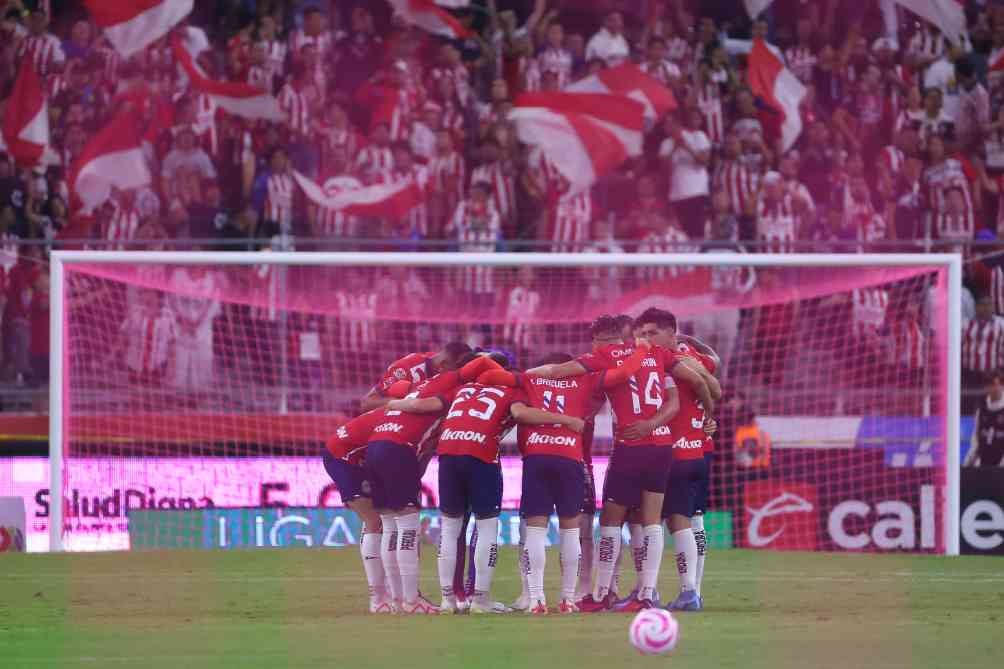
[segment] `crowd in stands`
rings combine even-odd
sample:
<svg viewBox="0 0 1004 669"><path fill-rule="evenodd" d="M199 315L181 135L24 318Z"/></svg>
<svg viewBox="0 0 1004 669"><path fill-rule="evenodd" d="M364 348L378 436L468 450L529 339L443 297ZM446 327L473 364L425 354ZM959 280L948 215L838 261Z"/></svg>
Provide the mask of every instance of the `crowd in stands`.
<svg viewBox="0 0 1004 669"><path fill-rule="evenodd" d="M46 85L54 156L45 171L20 169L0 153L0 232L3 236L4 360L45 357L48 290L38 264L52 240L88 240L94 248L355 249L555 250L560 251L957 251L966 254L966 370L983 373L1004 365L1004 307L1004 260L992 255L1004 201L1004 68L1004 8L999 3L967 2L968 35L948 35L897 5L885 14L878 0L776 0L758 20L750 20L741 0L477 0L452 12L473 36L451 42L408 24L382 0L199 0L187 23L205 30L212 46L198 60L211 79L247 82L276 94L284 121L252 121L228 114L190 88L165 38L126 61L116 53L78 1L29 2L0 0L0 116L22 59L31 59ZM587 192L567 197L568 183L547 159L519 142L507 114L522 91L551 91L629 60L671 89L680 106L646 132L644 156L630 160ZM84 145L121 105L140 104L146 127L146 157L154 177L149 187L117 193L87 218L76 217L67 178ZM294 168L332 192L364 184L389 183L422 170L427 190L423 203L395 221L360 218L314 206L291 177ZM780 114L751 93L747 78L747 58L753 39L763 39L809 91L801 107L803 131L793 147L782 151ZM470 271L466 291L492 294L491 274Z"/></svg>

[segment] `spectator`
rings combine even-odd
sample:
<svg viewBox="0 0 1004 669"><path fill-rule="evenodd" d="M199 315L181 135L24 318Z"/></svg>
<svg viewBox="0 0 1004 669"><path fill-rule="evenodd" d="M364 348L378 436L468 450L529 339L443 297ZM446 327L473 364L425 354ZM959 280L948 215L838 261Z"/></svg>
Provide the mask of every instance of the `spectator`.
<svg viewBox="0 0 1004 669"><path fill-rule="evenodd" d="M495 252L501 242L501 224L497 213L489 198L491 186L484 182L476 182L471 185L468 198L459 203L446 230L447 237L455 241L459 252ZM456 279L457 289L464 297L464 303L471 309L473 314L483 315L489 313L493 304L496 287L494 267L477 265L460 267Z"/></svg>
<svg viewBox="0 0 1004 669"><path fill-rule="evenodd" d="M975 306L975 317L963 323L962 340L962 371L964 387L972 387L980 385L980 376L1001 368L1004 361L1004 317L994 314L992 299L988 296L979 296ZM975 409L973 397L965 397L963 413L971 413Z"/></svg>
<svg viewBox="0 0 1004 669"><path fill-rule="evenodd" d="M623 34L624 24L622 15L614 10L607 15L600 30L592 36L586 46L585 57L587 61L595 59L601 60L608 66L614 66L626 60L630 55L630 47Z"/></svg>
<svg viewBox="0 0 1004 669"><path fill-rule="evenodd" d="M973 423L973 434L971 444L963 466L976 467L995 467L1004 466L1004 375L997 371L987 374L986 394L976 411Z"/></svg>
<svg viewBox="0 0 1004 669"><path fill-rule="evenodd" d="M671 171L669 199L681 220L683 230L691 237L699 237L708 211L710 187L710 177L707 167L710 161L711 142L701 129L702 118L699 111L693 109L683 112L684 126L679 128L672 116L666 118L665 130L668 136L660 146L659 154Z"/></svg>
<svg viewBox="0 0 1004 669"><path fill-rule="evenodd" d="M220 304L215 297L223 287L222 279L204 266L194 265L178 267L169 279L168 306L175 320L175 334L173 351L169 358L168 381L172 388L189 392L192 401L197 403L199 398L204 398L213 387L214 367L214 321L220 312Z"/></svg>

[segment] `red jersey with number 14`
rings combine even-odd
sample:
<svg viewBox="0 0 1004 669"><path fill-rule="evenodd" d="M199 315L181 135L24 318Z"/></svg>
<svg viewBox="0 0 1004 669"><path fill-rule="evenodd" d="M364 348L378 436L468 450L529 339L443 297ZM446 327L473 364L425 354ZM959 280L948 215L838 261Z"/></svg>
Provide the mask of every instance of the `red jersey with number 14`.
<svg viewBox="0 0 1004 669"><path fill-rule="evenodd" d="M375 409L359 416L338 427L335 434L327 442L326 447L335 458L343 459L357 466L361 461L371 433L378 423L383 420L383 409Z"/></svg>
<svg viewBox="0 0 1004 669"><path fill-rule="evenodd" d="M396 381L407 380L416 386L428 380L435 373L431 368L430 360L435 356L435 352L421 352L407 355L393 362L387 369L377 387L381 393L385 393Z"/></svg>
<svg viewBox="0 0 1004 669"><path fill-rule="evenodd" d="M470 455L488 463L499 463L500 441L514 425L510 410L513 404L520 402L527 403L523 389L499 386L486 386L475 383L470 383L459 388L442 425L437 448L438 455Z"/></svg>
<svg viewBox="0 0 1004 669"><path fill-rule="evenodd" d="M387 409L383 409L381 419L372 431L369 442L387 441L408 446L416 450L426 437L436 426L446 411L444 407L443 411L431 413L411 413ZM437 397L448 407L457 389L462 383L458 371L449 371L437 376L424 383L415 391L407 395L405 399ZM452 386L448 381L453 381Z"/></svg>
<svg viewBox="0 0 1004 669"><path fill-rule="evenodd" d="M606 372L602 371L578 376L556 379L518 373L517 378L533 408L585 419L594 415L601 405L603 398L603 384ZM551 425L519 425L518 430L518 441L523 455L551 455L568 458L580 462L584 460L584 436L565 426Z"/></svg>
<svg viewBox="0 0 1004 669"><path fill-rule="evenodd" d="M622 437L623 430L634 423L652 418L661 408L666 398L664 384L665 377L677 362L671 353L659 347L652 347L642 361L640 370L630 377L627 383L620 384L606 390L606 395L610 402L614 420L614 445L634 446L641 445L672 446L673 440L669 425L658 426L649 436L633 440L627 440ZM634 352L634 346L625 344L617 344L598 348L576 359L589 371L615 369Z"/></svg>

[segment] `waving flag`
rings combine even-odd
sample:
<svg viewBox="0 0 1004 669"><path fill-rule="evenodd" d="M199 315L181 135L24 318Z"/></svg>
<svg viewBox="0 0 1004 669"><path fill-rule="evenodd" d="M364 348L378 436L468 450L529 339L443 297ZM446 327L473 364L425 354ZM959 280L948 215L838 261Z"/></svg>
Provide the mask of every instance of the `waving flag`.
<svg viewBox="0 0 1004 669"><path fill-rule="evenodd" d="M72 167L69 182L71 189L82 205L84 211L88 213L108 200L113 187L123 190L142 187L151 183L151 176L141 147L142 131L131 110L121 112L88 142Z"/></svg>
<svg viewBox="0 0 1004 669"><path fill-rule="evenodd" d="M744 0L745 7L750 18L755 20L772 4L773 0Z"/></svg>
<svg viewBox="0 0 1004 669"><path fill-rule="evenodd" d="M753 93L764 100L773 108L782 114L784 119L781 130L783 151L787 151L795 143L802 131L802 121L799 107L806 94L806 89L802 84L770 49L764 43L760 38L754 41L748 60L749 64L748 75L750 87Z"/></svg>
<svg viewBox="0 0 1004 669"><path fill-rule="evenodd" d="M19 70L14 86L9 97L3 123L2 133L8 151L18 165L31 168L39 164L50 141L48 109L42 83L35 69L31 58L23 58Z"/></svg>
<svg viewBox="0 0 1004 669"><path fill-rule="evenodd" d="M408 178L387 184L378 184L359 188L327 190L298 172L293 172L294 178L309 199L319 206L357 216L391 219L400 219L407 215L412 209L423 201L425 192L420 179Z"/></svg>
<svg viewBox="0 0 1004 669"><path fill-rule="evenodd" d="M613 171L629 157L641 155L644 120L644 105L628 97L593 93L543 92L520 94L509 117L515 124L519 139L526 144L537 146L570 183L572 193L580 192L593 184L597 178Z"/></svg>
<svg viewBox="0 0 1004 669"><path fill-rule="evenodd" d="M617 66L600 70L597 74L588 76L566 87L565 92L616 94L625 95L642 103L645 108L645 119L651 123L678 106L672 91L639 68L636 64L628 62Z"/></svg>
<svg viewBox="0 0 1004 669"><path fill-rule="evenodd" d="M451 39L466 39L472 36L471 31L466 28L451 14L437 5L433 0L388 0L395 12L399 14L408 22L430 33Z"/></svg>
<svg viewBox="0 0 1004 669"><path fill-rule="evenodd" d="M192 12L193 0L84 0L84 3L97 25L103 29L104 33L115 48L124 58L128 58L162 37Z"/></svg>
<svg viewBox="0 0 1004 669"><path fill-rule="evenodd" d="M172 49L176 58L188 77L192 88L207 95L223 109L237 116L254 119L282 120L283 115L276 98L264 90L251 85L239 82L223 82L210 79L204 74L183 42L176 36L171 41Z"/></svg>
<svg viewBox="0 0 1004 669"><path fill-rule="evenodd" d="M939 28L950 41L956 44L963 44L967 38L966 20L963 0L894 0L900 4Z"/></svg>

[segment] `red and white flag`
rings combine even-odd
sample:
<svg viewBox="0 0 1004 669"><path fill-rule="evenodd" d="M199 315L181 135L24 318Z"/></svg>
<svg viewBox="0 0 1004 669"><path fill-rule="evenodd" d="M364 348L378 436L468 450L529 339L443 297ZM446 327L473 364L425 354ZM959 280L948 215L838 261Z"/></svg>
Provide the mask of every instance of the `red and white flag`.
<svg viewBox="0 0 1004 669"><path fill-rule="evenodd" d="M520 94L509 117L515 124L519 139L526 144L539 147L543 154L571 184L570 194L583 191L592 185L597 178L613 171L629 157L642 155L644 107L639 101L624 96L589 93L542 92Z"/></svg>
<svg viewBox="0 0 1004 669"><path fill-rule="evenodd" d="M416 206L422 203L425 197L425 191L419 179L407 178L387 184L381 184L349 189L326 189L295 170L293 176L310 201L322 207L357 216L390 219L399 219L404 217Z"/></svg>
<svg viewBox="0 0 1004 669"><path fill-rule="evenodd" d="M806 94L805 87L761 39L755 39L748 60L748 77L751 90L757 96L763 99L773 108L782 114L784 120L781 128L782 148L785 152L795 143L802 131L803 127L800 110L800 105Z"/></svg>
<svg viewBox="0 0 1004 669"><path fill-rule="evenodd" d="M218 81L208 78L195 61L193 55L179 37L174 36L171 42L173 53L189 79L192 89L207 95L221 108L234 115L252 119L282 120L284 116L275 97L262 89L242 82Z"/></svg>
<svg viewBox="0 0 1004 669"><path fill-rule="evenodd" d="M755 19L772 4L773 0L744 0L745 7L750 18Z"/></svg>
<svg viewBox="0 0 1004 669"><path fill-rule="evenodd" d="M387 0L396 12L401 15L406 21L430 33L451 39L466 39L472 36L471 31L463 26L452 14L438 6L433 0Z"/></svg>
<svg viewBox="0 0 1004 669"><path fill-rule="evenodd" d="M50 141L49 119L45 93L42 83L30 58L23 58L19 70L14 86L8 99L3 122L2 134L9 153L18 165L29 168L37 166L40 162Z"/></svg>
<svg viewBox="0 0 1004 669"><path fill-rule="evenodd" d="M597 74L588 76L567 86L564 90L568 92L589 93L598 93L618 95L625 95L642 103L645 108L645 118L651 122L655 121L666 113L678 107L677 103L671 90L639 68L636 64L628 62L617 66L600 70Z"/></svg>
<svg viewBox="0 0 1004 669"><path fill-rule="evenodd" d="M69 185L85 212L89 212L107 201L113 187L122 190L138 188L151 184L151 176L142 149L142 130L131 111L123 111L115 117L87 143L71 169Z"/></svg>
<svg viewBox="0 0 1004 669"><path fill-rule="evenodd" d="M964 44L967 39L967 27L963 0L894 0L929 22L941 30L948 40L956 44Z"/></svg>
<svg viewBox="0 0 1004 669"><path fill-rule="evenodd" d="M128 58L167 34L181 21L191 13L193 6L193 0L83 0L97 25L103 29L104 33L115 48L124 58Z"/></svg>

